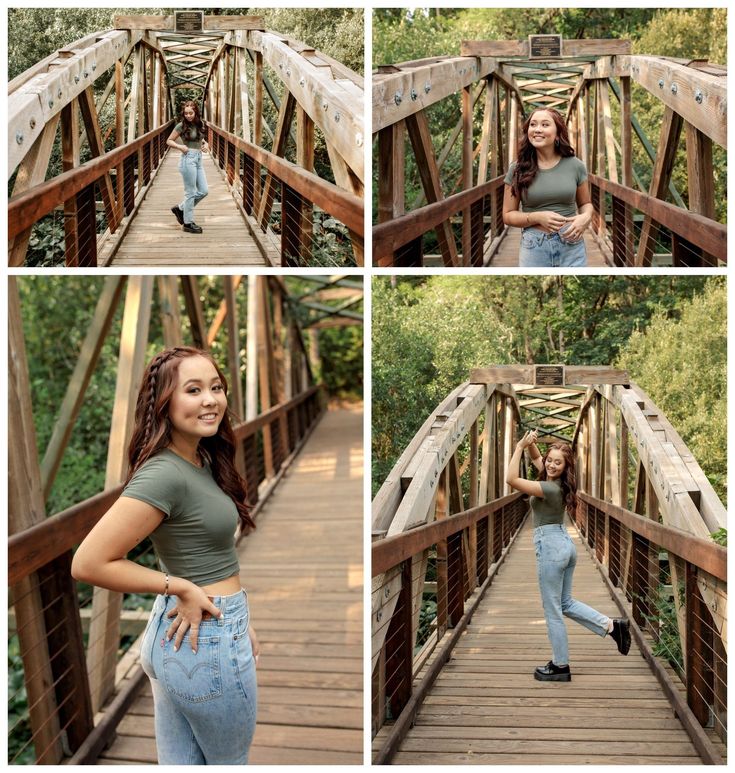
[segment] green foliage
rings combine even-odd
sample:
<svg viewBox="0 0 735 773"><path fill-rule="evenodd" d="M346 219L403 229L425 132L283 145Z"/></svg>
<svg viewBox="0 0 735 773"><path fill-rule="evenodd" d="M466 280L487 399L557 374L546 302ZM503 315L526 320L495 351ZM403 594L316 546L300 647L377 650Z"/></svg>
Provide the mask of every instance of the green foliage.
<svg viewBox="0 0 735 773"><path fill-rule="evenodd" d="M35 753L33 743L29 743L31 739L31 729L28 717L28 707L27 694L24 682L24 674L18 636L14 635L9 638L8 647L8 763L16 765L30 765L35 763Z"/></svg>
<svg viewBox="0 0 735 773"><path fill-rule="evenodd" d="M721 527L715 532L711 534L713 541L717 544L723 547L727 547L727 528Z"/></svg>
<svg viewBox="0 0 735 773"><path fill-rule="evenodd" d="M656 596L655 605L656 614L643 616L651 626L652 630L656 632L652 649L654 655L665 659L678 673L682 673L684 663L675 604L673 597L669 596L667 592L667 586L660 585ZM683 583L680 583L678 591L682 600L684 595Z"/></svg>
<svg viewBox="0 0 735 773"><path fill-rule="evenodd" d="M501 277L449 276L373 278L372 352L373 490L377 490L404 448L436 405L469 375L470 368L495 364L552 362L585 365L614 364L631 338L642 334L655 317L663 328L675 330L678 320L703 301L705 287L719 287L724 298L724 283L719 279L673 276L639 277L607 276L511 276ZM676 409L653 398L690 443L686 422L695 420L686 409L688 397L676 393ZM725 473L712 446L691 448L705 471ZM686 342L676 347L672 339L668 369L682 371L689 361ZM697 381L701 402L720 400L719 385ZM634 360L628 354L630 376L641 383L645 357ZM718 362L717 373L724 368L724 349L719 345L706 363ZM719 453L725 448L724 437L718 430ZM725 414L721 413L714 427L724 426ZM715 310L708 306L702 317Z"/></svg>
<svg viewBox="0 0 735 773"><path fill-rule="evenodd" d="M646 329L635 330L620 355L616 364L626 368L672 423L704 470L720 498L725 502L727 473L727 295L725 282L718 278L711 278L697 295L682 304L677 319L671 319L666 309L657 310Z"/></svg>
<svg viewBox="0 0 735 773"><path fill-rule="evenodd" d="M363 325L351 325L343 327L329 327L319 330L318 338L321 355L321 372L316 375L321 377L330 396L361 400L363 388Z"/></svg>

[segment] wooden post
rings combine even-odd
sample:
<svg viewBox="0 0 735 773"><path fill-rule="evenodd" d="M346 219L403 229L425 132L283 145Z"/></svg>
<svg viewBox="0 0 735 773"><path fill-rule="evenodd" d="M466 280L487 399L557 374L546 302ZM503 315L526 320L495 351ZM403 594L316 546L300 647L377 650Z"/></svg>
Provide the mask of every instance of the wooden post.
<svg viewBox="0 0 735 773"><path fill-rule="evenodd" d="M230 385L228 399L229 406L239 420L244 418L242 386L240 371L240 346L237 301L233 276L227 275L223 277L225 298L227 310L228 365L230 376ZM236 466L241 475L245 474L244 458L242 444L238 443L236 449Z"/></svg>
<svg viewBox="0 0 735 773"><path fill-rule="evenodd" d="M128 280L122 328L115 397L110 433L105 484L105 489L119 485L124 479L127 472L127 448L132 432L137 394L144 369L152 299L153 276L131 276ZM95 587L89 633L87 661L93 710L98 712L114 689L120 631L120 618L122 594Z"/></svg>
<svg viewBox="0 0 735 773"><path fill-rule="evenodd" d="M253 144L262 148L263 118L263 92L264 86L263 79L264 75L263 68L263 59L262 52L256 51L254 54L254 107L253 130ZM254 196L256 204L259 206L261 195L260 166L256 164L255 187Z"/></svg>
<svg viewBox="0 0 735 773"><path fill-rule="evenodd" d="M296 104L295 98L289 91L282 101L273 142L272 153L278 157L284 155ZM265 180L263 192L258 212L258 221L262 230L266 232L270 217L275 191L275 183L272 175L268 173Z"/></svg>
<svg viewBox="0 0 735 773"><path fill-rule="evenodd" d="M683 123L683 119L671 107L666 107L664 113L651 183L649 189L649 195L659 199L665 197L670 181ZM659 227L652 222L650 216L644 216L635 266L650 265L654 249L654 243Z"/></svg>
<svg viewBox="0 0 735 773"><path fill-rule="evenodd" d="M168 275L157 277L161 319L163 330L164 345L168 348L183 345L180 316L178 290L178 277Z"/></svg>
<svg viewBox="0 0 735 773"><path fill-rule="evenodd" d="M517 159L518 147L519 123L519 108L517 100L514 95L510 96L511 103L510 122L508 134L508 166Z"/></svg>
<svg viewBox="0 0 735 773"><path fill-rule="evenodd" d="M115 146L120 147L125 144L124 127L125 111L124 78L124 64L122 59L117 59L115 65ZM119 163L116 168L116 194L117 218L118 222L121 222L124 215L124 182L123 163Z"/></svg>
<svg viewBox="0 0 735 773"><path fill-rule="evenodd" d="M396 719L411 697L413 677L413 631L412 594L413 581L412 570L413 560L409 558L401 563L401 588L398 599L385 639L385 695L392 718Z"/></svg>
<svg viewBox="0 0 735 773"><path fill-rule="evenodd" d="M462 137L462 190L470 190L473 186L473 175L472 171L473 153L473 106L471 96L471 85L463 87L461 94L461 100L463 124ZM471 224L471 211L469 206L462 211L462 266L469 266L471 262L472 233Z"/></svg>
<svg viewBox="0 0 735 773"><path fill-rule="evenodd" d="M248 79L246 63L247 61L247 55L245 49L238 49L239 61L239 80L240 98L239 103L241 112L240 119L240 127L241 135L246 141L251 142L251 136L248 87Z"/></svg>
<svg viewBox="0 0 735 773"><path fill-rule="evenodd" d="M79 166L80 160L79 133L79 118L77 100L76 98L62 108L61 115L62 161L62 171L66 172ZM65 256L67 266L78 266L78 229L76 197L70 197L64 204Z"/></svg>
<svg viewBox="0 0 735 773"><path fill-rule="evenodd" d="M260 275L257 279L258 305L259 316L257 328L258 338L258 367L260 402L260 413L264 412L272 406L271 398L270 363L269 359L270 349L270 329L268 323L269 316L265 307L268 302L266 278ZM263 428L263 450L264 464L267 478L270 479L275 475L274 455L271 426L267 423Z"/></svg>
<svg viewBox="0 0 735 773"><path fill-rule="evenodd" d="M309 172L314 172L314 123L302 107L297 105L296 115L297 119L297 165ZM313 237L313 204L302 197L297 232L300 236L300 255L306 258L311 257Z"/></svg>
<svg viewBox="0 0 735 773"><path fill-rule="evenodd" d="M258 294L257 287L258 277L249 274L248 279L247 302L246 353L246 391L245 414L246 420L250 420L258 416L258 338L257 334L258 324Z"/></svg>
<svg viewBox="0 0 735 773"><path fill-rule="evenodd" d="M697 584L697 574L696 567L686 561L685 568L686 612L686 639L685 658L687 703L701 725L706 728L710 723L710 707L713 703L714 691L714 646L712 626L707 624L711 619L709 610L701 598Z"/></svg>
<svg viewBox="0 0 735 773"><path fill-rule="evenodd" d="M208 340L200 298L198 280L196 276L192 275L181 276L182 288L187 312L191 325L191 332L194 346L203 349L208 349Z"/></svg>
<svg viewBox="0 0 735 773"><path fill-rule="evenodd" d="M688 198L689 210L711 219L715 219L714 186L714 176L712 156L712 140L691 124L685 122L687 166ZM701 264L715 265L715 260L713 256L708 254L702 254L700 260L686 261L684 265Z"/></svg>
<svg viewBox="0 0 735 773"><path fill-rule="evenodd" d="M449 590L448 585L448 548L447 539L437 541L436 546L437 603L437 640L441 639L447 629L449 620L448 615ZM449 468L447 467L439 473L435 511L436 520L445 519L449 514Z"/></svg>
<svg viewBox="0 0 735 773"><path fill-rule="evenodd" d="M12 535L43 521L46 516L42 495L28 373L17 280L13 275L8 280L8 367L8 439L9 445L8 468L8 528ZM21 656L23 660L24 676L37 764L57 764L63 755L52 670L38 576L34 572L12 589Z"/></svg>

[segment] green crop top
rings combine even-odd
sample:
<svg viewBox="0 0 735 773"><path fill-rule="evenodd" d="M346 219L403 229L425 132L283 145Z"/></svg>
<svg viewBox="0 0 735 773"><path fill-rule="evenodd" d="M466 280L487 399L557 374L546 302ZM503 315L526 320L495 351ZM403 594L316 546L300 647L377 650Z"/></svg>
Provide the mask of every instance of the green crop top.
<svg viewBox="0 0 735 773"><path fill-rule="evenodd" d="M544 525L553 524L562 524L564 520L565 506L560 485L551 481L539 481L544 495L544 497L530 496L530 504L533 515L533 524L534 528Z"/></svg>
<svg viewBox="0 0 735 773"><path fill-rule="evenodd" d="M239 574L239 564L234 542L234 538L239 516L234 502L216 483L208 465L199 468L166 448L141 465L122 492L122 496L141 500L161 510L166 517L150 535L162 570L173 576L180 577L202 586Z"/></svg>
<svg viewBox="0 0 735 773"><path fill-rule="evenodd" d="M573 157L564 157L552 168L543 170L539 169L528 189L524 192L522 202L522 212L529 213L547 211L553 211L565 217L571 217L577 214L576 194L578 186L588 178L586 167L580 159ZM503 182L512 186L515 161L510 166Z"/></svg>
<svg viewBox="0 0 735 773"><path fill-rule="evenodd" d="M187 140L181 134L183 130L183 122L180 122L175 125L174 130L179 133L179 139L186 144L189 149L194 150L201 150L201 142L204 138L204 135L199 133L196 126L193 127L191 131L191 139Z"/></svg>

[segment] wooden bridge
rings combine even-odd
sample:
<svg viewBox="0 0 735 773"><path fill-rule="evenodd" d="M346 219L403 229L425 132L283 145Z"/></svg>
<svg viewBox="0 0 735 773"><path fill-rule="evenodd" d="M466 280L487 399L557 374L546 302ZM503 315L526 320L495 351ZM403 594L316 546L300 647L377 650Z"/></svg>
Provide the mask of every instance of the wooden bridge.
<svg viewBox="0 0 735 773"><path fill-rule="evenodd" d="M436 407L406 448L374 499L372 566L372 714L375 764L724 764L727 699L726 611L727 589L726 551L710 535L726 524L726 510L678 434L645 393L623 372L604 367L551 366L479 368ZM554 684L534 681L533 668L546 662L549 647L537 584L526 503L505 484L505 472L520 431L539 429L542 443L562 439L574 444L580 500L569 529L579 550L575 595L609 615L629 617L634 646L624 659L611 642L569 625L573 682Z"/></svg>
<svg viewBox="0 0 735 773"><path fill-rule="evenodd" d="M193 343L207 348L221 345L227 353L230 408L246 419L235 428L240 469L245 475L258 529L238 541L243 583L249 592L253 621L263 645L259 669L259 722L251 760L260 763L353 763L362 761L362 407L325 410L324 391L311 374L318 347L303 340L296 313L309 327L361 323L355 302L361 290L340 278L311 277L312 293L290 294L282 278L226 277L222 304L209 328L204 327L197 277L158 277L159 306L166 346L182 343L181 307L185 308ZM73 550L120 494L135 397L148 350L155 277L107 278L47 448L40 462L36 446L17 279L10 278L10 383L17 410L10 411L9 525L10 640L22 660L26 709L16 710L8 731L12 741L11 764L31 757L37 764L150 763L156 760L150 692L137 658L150 603L124 603L121 594L78 585L69 574ZM104 491L48 518L45 504L113 317L125 295L117 381ZM247 286L247 360L241 364L237 299ZM136 551L135 561L150 562L150 544ZM238 376L245 365L244 389Z"/></svg>
<svg viewBox="0 0 735 773"><path fill-rule="evenodd" d="M715 218L717 192L713 163L713 145L726 149L726 68L703 61L632 55L630 40L559 40L560 50L529 51L529 41L462 41L461 56L438 57L381 66L373 75L373 120L378 196L377 224L373 229L374 264L381 266L517 266L517 238L510 238L502 220L503 179L510 163L516 159L521 123L530 108L553 107L565 113L572 146L588 168L594 213L591 231L595 244L588 264L610 266L720 266L726 263L726 226ZM653 145L636 118L633 99L650 99L650 95L662 104L663 114L657 146ZM442 136L450 135L442 148L434 148L431 107L441 103L456 113L455 126L441 126ZM686 201L672 181L682 132L686 140ZM648 186L633 163L633 142L638 141L651 165ZM406 170L419 177L422 191L411 203L406 200Z"/></svg>
<svg viewBox="0 0 735 773"><path fill-rule="evenodd" d="M115 17L115 28L84 37L33 66L9 83L8 170L14 181L9 206L9 266L64 263L68 266L129 265L144 255L157 265L179 265L195 254L199 263L211 254L214 263L277 265L363 265L363 192L364 178L363 77L306 44L264 29L260 16L204 16L197 31L183 31L175 16ZM212 157L204 163L212 195L199 211L204 235L182 234L169 208L181 199L183 188L166 141L176 121L176 89L199 92ZM54 150L62 159L62 170L46 180ZM44 244L45 256L33 246Z"/></svg>

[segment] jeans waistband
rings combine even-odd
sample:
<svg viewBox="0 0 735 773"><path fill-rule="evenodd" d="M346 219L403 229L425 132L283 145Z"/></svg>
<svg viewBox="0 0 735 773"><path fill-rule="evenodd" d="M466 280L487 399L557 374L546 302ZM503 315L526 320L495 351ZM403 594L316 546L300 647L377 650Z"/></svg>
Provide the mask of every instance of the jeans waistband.
<svg viewBox="0 0 735 773"><path fill-rule="evenodd" d="M234 594L209 597L214 605L223 613L223 619L227 621L248 615L248 600L246 591L242 589ZM170 611L177 604L177 597L172 595L168 596L158 595L155 600L153 609L158 613ZM212 618L212 622L221 622L221 620Z"/></svg>
<svg viewBox="0 0 735 773"><path fill-rule="evenodd" d="M559 524L546 524L535 527L533 531L534 535L538 534L542 534L560 532L566 533L566 528L563 523Z"/></svg>

